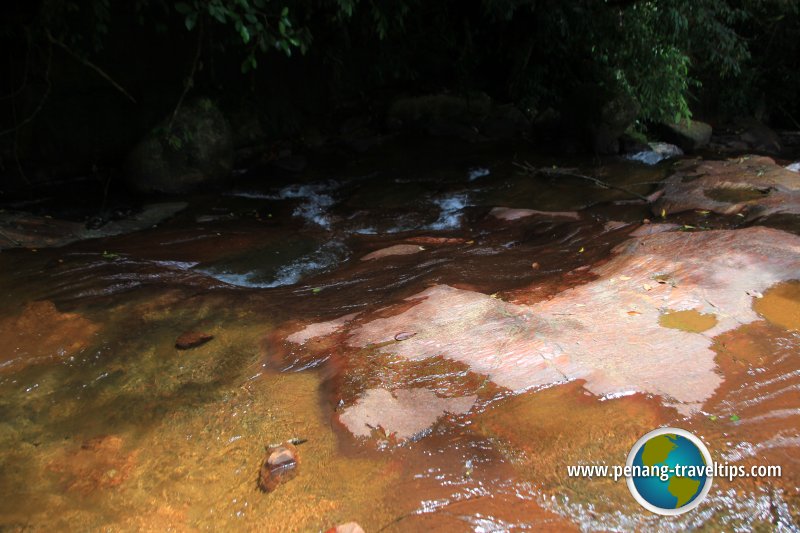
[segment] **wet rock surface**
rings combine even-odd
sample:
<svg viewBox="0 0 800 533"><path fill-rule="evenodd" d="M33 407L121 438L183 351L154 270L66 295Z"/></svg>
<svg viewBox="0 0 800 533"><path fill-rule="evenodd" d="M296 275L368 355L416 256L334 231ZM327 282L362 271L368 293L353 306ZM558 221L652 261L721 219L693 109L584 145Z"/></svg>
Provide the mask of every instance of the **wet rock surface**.
<svg viewBox="0 0 800 533"><path fill-rule="evenodd" d="M771 158L760 156L743 156L725 161L684 161L673 175L664 181L664 195L652 205L654 214L667 213L678 213L690 210L707 210L715 213L733 215L742 214L747 221L777 214L800 214L800 178L794 173L776 164Z"/></svg>
<svg viewBox="0 0 800 533"><path fill-rule="evenodd" d="M477 400L476 395L458 398L439 398L432 390L418 389L389 391L385 389L370 389L351 406L341 412L339 419L355 437L370 437L374 431L382 432L384 436L401 441L422 436L439 418L447 413L457 415L466 414Z"/></svg>
<svg viewBox="0 0 800 533"><path fill-rule="evenodd" d="M182 210L188 205L184 201L145 205L140 212L118 220L112 220L99 227L87 227L86 223L55 219L48 216L40 216L22 212L0 212L0 249L24 247L31 248L59 247L78 241L113 236L137 231L149 228L167 219Z"/></svg>
<svg viewBox="0 0 800 533"><path fill-rule="evenodd" d="M619 246L616 257L591 271L600 278L535 305L519 305L479 293L439 284L408 299L411 307L397 315L366 321L363 317L350 331L346 341L353 349L376 345L380 351L416 360L440 356L464 363L500 386L519 391L576 379L586 380L585 388L599 396L611 396L635 391L659 395L684 412L694 412L721 384L710 347L712 338L739 325L757 320L748 291L762 291L778 282L794 278L800 270L800 238L784 232L756 227L737 231L663 232L634 239ZM689 311L716 316L715 325L700 332L664 326L664 314ZM400 343L392 343L397 331L414 331L416 335ZM621 343L618 332L631 331ZM680 382L672 378L677 371L683 373Z"/></svg>

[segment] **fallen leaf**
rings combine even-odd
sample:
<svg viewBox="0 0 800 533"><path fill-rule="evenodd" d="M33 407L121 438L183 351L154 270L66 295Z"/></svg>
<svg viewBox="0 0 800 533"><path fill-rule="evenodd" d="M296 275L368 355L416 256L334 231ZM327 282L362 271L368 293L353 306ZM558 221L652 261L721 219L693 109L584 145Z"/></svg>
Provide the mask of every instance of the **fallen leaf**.
<svg viewBox="0 0 800 533"><path fill-rule="evenodd" d="M665 208L662 208L661 213L661 219L666 218L666 212Z"/></svg>
<svg viewBox="0 0 800 533"><path fill-rule="evenodd" d="M738 415L734 414L732 415L731 415L730 419L732 422L736 422L740 420L740 418Z"/></svg>
<svg viewBox="0 0 800 533"><path fill-rule="evenodd" d="M314 287L311 292L314 294L320 293L322 289L319 287Z"/></svg>
<svg viewBox="0 0 800 533"><path fill-rule="evenodd" d="M578 253L583 253L584 251L584 247L581 247L578 251Z"/></svg>
<svg viewBox="0 0 800 533"><path fill-rule="evenodd" d="M629 277L631 276L627 276L623 275L622 277L621 275L619 279L623 281L627 281L633 278Z"/></svg>

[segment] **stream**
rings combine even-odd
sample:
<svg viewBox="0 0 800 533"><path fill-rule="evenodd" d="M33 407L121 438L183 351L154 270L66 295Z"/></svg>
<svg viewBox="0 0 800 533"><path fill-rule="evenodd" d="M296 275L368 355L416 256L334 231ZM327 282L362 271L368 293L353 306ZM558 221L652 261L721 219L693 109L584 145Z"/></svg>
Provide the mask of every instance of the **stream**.
<svg viewBox="0 0 800 533"><path fill-rule="evenodd" d="M716 331L689 315L662 319L662 326L705 344L708 367L686 391L660 374L665 367L679 383L684 362L670 370L670 345L647 326L619 326L610 317L602 334L609 346L594 338L581 317L615 313L617 304L588 296L609 270L615 281L636 278L634 270L616 273L614 260L636 231L656 226L659 217L627 193L566 176L526 176L513 162L552 168L573 168L644 196L672 171L674 160L651 166L621 159L565 161L535 153L526 145L468 145L441 140L394 142L329 169L313 163L305 173L266 176L250 171L223 193L193 195L183 211L150 229L50 248L2 250L0 264L0 530L198 531L203 530L322 531L354 520L366 531L669 530L797 529L800 512L800 335L797 330L800 271L782 272L754 306L754 317ZM775 479L716 479L708 497L694 512L661 518L638 507L623 481L567 477L568 464L621 464L638 438L661 425L683 427L704 439L716 460L782 465L783 475ZM259 488L259 471L269 448L293 439L299 456L295 475L267 493ZM741 232L759 224L731 215L690 211L662 217L681 228ZM562 360L593 344L599 354L642 343L636 359L591 358L592 369ZM545 342L543 367L513 369L503 358L530 350L524 342ZM177 337L196 330L214 338L192 349L176 350ZM649 316L647 307L623 308L624 319ZM782 219L770 225L797 236L798 224ZM574 328L557 319L575 311ZM651 282L656 291L669 284L667 277ZM654 363L630 369L652 353Z"/></svg>

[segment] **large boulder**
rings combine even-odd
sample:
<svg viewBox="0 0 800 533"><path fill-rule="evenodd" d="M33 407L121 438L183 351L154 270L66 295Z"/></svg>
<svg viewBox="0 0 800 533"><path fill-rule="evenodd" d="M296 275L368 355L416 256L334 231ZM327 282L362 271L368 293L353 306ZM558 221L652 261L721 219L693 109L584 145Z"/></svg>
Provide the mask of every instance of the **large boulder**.
<svg viewBox="0 0 800 533"><path fill-rule="evenodd" d="M606 101L600 109L599 118L589 125L590 144L593 151L599 154L617 154L620 149L619 139L634 122L640 110L638 103L628 95L619 94Z"/></svg>
<svg viewBox="0 0 800 533"><path fill-rule="evenodd" d="M676 145L686 152L692 152L707 146L711 138L712 128L709 124L694 120L688 119L675 123L667 123L659 125L658 132L663 140Z"/></svg>
<svg viewBox="0 0 800 533"><path fill-rule="evenodd" d="M530 121L523 111L512 104L496 106L492 111L480 128L482 134L493 139L513 139L524 135L529 132L531 125Z"/></svg>
<svg viewBox="0 0 800 533"><path fill-rule="evenodd" d="M233 144L231 130L225 117L208 98L188 102L181 107L174 120L169 115L141 141L128 156L126 171L127 180L131 187L141 192L183 193L200 188L206 188L223 183L230 177L233 165Z"/></svg>
<svg viewBox="0 0 800 533"><path fill-rule="evenodd" d="M392 103L387 113L386 123L389 129L422 132L436 136L456 137L469 141L480 140L479 128L490 115L493 105L491 98L481 93L461 96L445 93L399 98Z"/></svg>

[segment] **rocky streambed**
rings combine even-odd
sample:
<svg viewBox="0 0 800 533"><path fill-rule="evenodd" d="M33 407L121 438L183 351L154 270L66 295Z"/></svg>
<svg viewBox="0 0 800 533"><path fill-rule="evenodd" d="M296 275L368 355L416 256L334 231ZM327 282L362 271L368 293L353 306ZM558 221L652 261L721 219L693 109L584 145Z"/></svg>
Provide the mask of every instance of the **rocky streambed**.
<svg viewBox="0 0 800 533"><path fill-rule="evenodd" d="M568 165L617 188L607 188L562 174L525 175L512 162L528 160L548 169L560 164L512 146L470 147L438 143L384 147L332 174L321 167L282 181L250 176L226 194L192 197L184 209L133 233L86 235L44 217L38 226L17 212L1 226L9 248L0 252L0 413L1 529L228 530L371 531L552 529L556 530L797 528L799 509L797 467L800 444L800 230L795 205L800 176L769 159L747 155L724 160L672 159L651 167L635 161L572 162ZM716 462L782 465L781 478L715 479L709 498L695 510L676 518L655 517L637 505L622 481L567 477L567 465L622 463L639 436L665 424L686 428L705 440Z"/></svg>

